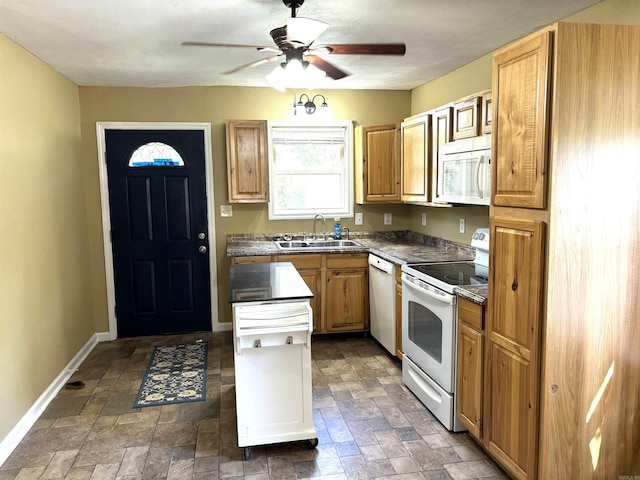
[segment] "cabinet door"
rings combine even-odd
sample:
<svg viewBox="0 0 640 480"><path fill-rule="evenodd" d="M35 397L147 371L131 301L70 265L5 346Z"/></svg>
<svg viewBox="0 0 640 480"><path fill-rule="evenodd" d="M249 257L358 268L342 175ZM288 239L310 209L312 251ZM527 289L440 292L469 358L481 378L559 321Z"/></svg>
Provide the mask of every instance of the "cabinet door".
<svg viewBox="0 0 640 480"><path fill-rule="evenodd" d="M490 220L490 252L489 299L487 317L487 346L486 363L484 371L486 376L484 399L484 443L497 460L515 477L521 479L536 478L538 440L540 360L544 250L544 225L541 221L512 219L496 217Z"/></svg>
<svg viewBox="0 0 640 480"><path fill-rule="evenodd" d="M326 293L327 297L326 328L328 332L367 330L369 326L368 278L368 270L361 268L356 269L332 269L327 272L327 286Z"/></svg>
<svg viewBox="0 0 640 480"><path fill-rule="evenodd" d="M482 119L481 124L482 134L491 134L492 130L493 102L492 101L492 92L486 92L482 97L482 108L481 115Z"/></svg>
<svg viewBox="0 0 640 480"><path fill-rule="evenodd" d="M401 124L402 148L402 202L431 202L431 182L432 176L430 159L431 159L430 142L431 114L426 114L407 120Z"/></svg>
<svg viewBox="0 0 640 480"><path fill-rule="evenodd" d="M455 140L479 136L481 123L480 115L482 98L477 96L467 100L455 103L453 109L453 136Z"/></svg>
<svg viewBox="0 0 640 480"><path fill-rule="evenodd" d="M483 354L483 334L463 323L459 323L457 359L457 394L456 414L463 424L476 439L481 439L482 418Z"/></svg>
<svg viewBox="0 0 640 480"><path fill-rule="evenodd" d="M493 112L492 181L492 205L537 208L545 208L547 199L548 137L548 120L550 100L551 56L552 41L551 32L545 31L509 46L494 55L493 62Z"/></svg>
<svg viewBox="0 0 640 480"><path fill-rule="evenodd" d="M431 183L433 201L437 202L441 194L437 187L438 183L437 174L438 176L438 158L440 146L453 140L453 107L449 106L436 110L433 115L432 130L432 147L431 166L432 172L431 177Z"/></svg>
<svg viewBox="0 0 640 480"><path fill-rule="evenodd" d="M228 187L229 203L263 203L268 201L268 181L267 138L266 121L247 121L233 120L227 122L227 149Z"/></svg>
<svg viewBox="0 0 640 480"><path fill-rule="evenodd" d="M356 203L372 202L379 203L397 203L401 201L400 154L400 128L399 124L364 125L361 129L361 134L357 138L357 142L362 144L357 148L356 159Z"/></svg>
<svg viewBox="0 0 640 480"><path fill-rule="evenodd" d="M276 257L276 261L281 262L291 262L314 295L310 302L313 313L313 329L314 333L321 333L322 303L322 274L323 254L301 254L299 255L280 255Z"/></svg>

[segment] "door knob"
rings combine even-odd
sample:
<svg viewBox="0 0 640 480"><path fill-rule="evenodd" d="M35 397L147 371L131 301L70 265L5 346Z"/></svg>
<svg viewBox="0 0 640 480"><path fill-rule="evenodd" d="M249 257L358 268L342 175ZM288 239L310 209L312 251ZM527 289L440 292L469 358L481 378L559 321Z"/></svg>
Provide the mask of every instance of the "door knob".
<svg viewBox="0 0 640 480"><path fill-rule="evenodd" d="M203 245L201 245L200 247L199 245L198 251L203 254L207 252L207 247Z"/></svg>
<svg viewBox="0 0 640 480"><path fill-rule="evenodd" d="M199 234L198 232L198 238L202 240L204 240L206 238L206 234L204 232L200 232Z"/></svg>

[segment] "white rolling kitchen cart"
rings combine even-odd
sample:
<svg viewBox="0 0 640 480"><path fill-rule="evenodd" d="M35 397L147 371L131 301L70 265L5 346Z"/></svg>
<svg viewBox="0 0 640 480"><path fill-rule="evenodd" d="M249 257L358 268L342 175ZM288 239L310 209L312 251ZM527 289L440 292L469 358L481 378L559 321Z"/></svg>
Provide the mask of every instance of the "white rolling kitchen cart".
<svg viewBox="0 0 640 480"><path fill-rule="evenodd" d="M280 262L261 264L240 264L231 266L230 299L232 305L238 447L243 447L244 458L249 459L251 446L293 441L306 440L309 448L315 448L318 443L312 417L311 339L313 327L312 314L309 300L313 295L291 263Z"/></svg>

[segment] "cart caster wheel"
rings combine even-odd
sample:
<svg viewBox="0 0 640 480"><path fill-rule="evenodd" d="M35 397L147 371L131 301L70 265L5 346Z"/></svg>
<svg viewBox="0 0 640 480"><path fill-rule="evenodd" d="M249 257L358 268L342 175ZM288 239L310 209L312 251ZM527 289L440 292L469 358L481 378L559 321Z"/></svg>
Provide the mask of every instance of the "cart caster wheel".
<svg viewBox="0 0 640 480"><path fill-rule="evenodd" d="M319 443L317 438L313 438L315 439L311 439L307 440L307 447L310 449L314 449L318 446L318 442Z"/></svg>
<svg viewBox="0 0 640 480"><path fill-rule="evenodd" d="M244 447L243 450L243 459L246 461L250 459L251 453L250 447Z"/></svg>

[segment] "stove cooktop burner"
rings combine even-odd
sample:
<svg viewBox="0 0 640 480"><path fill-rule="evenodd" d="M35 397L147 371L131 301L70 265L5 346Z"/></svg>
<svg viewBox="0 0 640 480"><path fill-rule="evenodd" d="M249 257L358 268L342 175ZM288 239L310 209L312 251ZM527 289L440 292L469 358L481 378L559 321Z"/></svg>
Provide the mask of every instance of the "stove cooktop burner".
<svg viewBox="0 0 640 480"><path fill-rule="evenodd" d="M478 284L484 284L488 283L488 279L480 275L478 271L478 265L473 262L451 262L449 263L433 263L408 265L407 268L418 272L419 274L436 279L449 285L460 286Z"/></svg>

